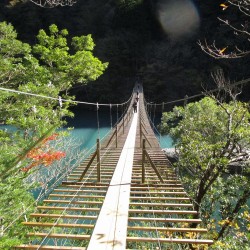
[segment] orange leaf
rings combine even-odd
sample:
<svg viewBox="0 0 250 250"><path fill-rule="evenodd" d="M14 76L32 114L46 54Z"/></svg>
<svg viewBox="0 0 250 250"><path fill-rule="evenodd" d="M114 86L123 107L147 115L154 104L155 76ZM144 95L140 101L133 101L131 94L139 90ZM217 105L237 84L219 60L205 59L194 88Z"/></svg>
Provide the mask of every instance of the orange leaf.
<svg viewBox="0 0 250 250"><path fill-rule="evenodd" d="M224 4L220 4L220 6L221 6L223 11L229 7L230 6L228 6Z"/></svg>
<svg viewBox="0 0 250 250"><path fill-rule="evenodd" d="M222 49L218 52L220 53L218 54L223 55L223 52L228 48L226 47Z"/></svg>

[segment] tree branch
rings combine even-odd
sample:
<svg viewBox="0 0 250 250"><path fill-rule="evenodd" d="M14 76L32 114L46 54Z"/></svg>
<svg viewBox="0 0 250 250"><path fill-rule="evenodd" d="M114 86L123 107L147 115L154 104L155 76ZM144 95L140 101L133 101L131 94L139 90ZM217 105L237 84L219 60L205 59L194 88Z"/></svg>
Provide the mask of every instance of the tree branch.
<svg viewBox="0 0 250 250"><path fill-rule="evenodd" d="M59 6L71 6L77 2L77 0L28 0L31 2L41 7L47 8L51 8Z"/></svg>

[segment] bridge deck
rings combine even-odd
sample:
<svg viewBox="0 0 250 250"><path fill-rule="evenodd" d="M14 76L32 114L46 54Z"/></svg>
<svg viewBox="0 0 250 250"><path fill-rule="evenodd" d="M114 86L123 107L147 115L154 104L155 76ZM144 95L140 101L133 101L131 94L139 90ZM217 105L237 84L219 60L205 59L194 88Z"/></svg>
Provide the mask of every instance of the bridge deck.
<svg viewBox="0 0 250 250"><path fill-rule="evenodd" d="M138 117L138 113L134 113L131 124L126 141L117 164L108 189L97 221L88 246L88 250L105 249L126 249L126 239L128 218L128 214L130 193L130 189L132 172L133 162L135 143L137 123Z"/></svg>
<svg viewBox="0 0 250 250"><path fill-rule="evenodd" d="M90 160L91 156L69 175L66 181L53 191L43 204L38 206L36 212L30 216L32 221L23 223L33 229L28 235L31 244L16 246L15 249L87 249L91 250L114 249L179 249L178 244L183 244L187 247L193 244L198 245L209 245L214 243L210 240L202 239L201 235L206 233L206 229L193 226L200 224L201 220L197 218L197 212L193 210L193 206L165 155L162 151L149 123L144 105L143 94L140 92L139 107L139 112L133 114L131 104L125 117L118 126L118 136L117 147L115 136L110 136L101 146L100 154L101 172L101 181L97 182L98 175L96 169L98 163L96 157L83 178L79 181ZM145 175L143 179L142 165L145 169ZM143 151L143 139L145 139L145 148ZM158 177L157 173L161 176L162 182Z"/></svg>

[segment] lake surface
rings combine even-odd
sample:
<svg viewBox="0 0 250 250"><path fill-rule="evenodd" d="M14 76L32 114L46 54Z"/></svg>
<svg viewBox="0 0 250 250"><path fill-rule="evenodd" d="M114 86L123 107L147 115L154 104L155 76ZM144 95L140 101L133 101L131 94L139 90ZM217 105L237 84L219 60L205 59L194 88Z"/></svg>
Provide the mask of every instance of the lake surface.
<svg viewBox="0 0 250 250"><path fill-rule="evenodd" d="M63 129L70 128L74 128L70 132L70 136L77 140L81 148L87 150L94 146L96 143L97 138L102 138L109 133L111 129L111 125L113 126L117 121L117 113L115 110L110 116L110 111L104 110L103 112L100 107L98 114L98 120L97 117L97 112L94 110L75 109L74 111L75 117L67 119L68 125ZM156 132L156 135L160 144L161 148L173 148L171 137L167 135L161 136ZM12 126L0 125L0 129L7 129L10 131L16 129ZM155 124L155 128L160 122L160 115L157 115L154 120ZM118 120L121 115L120 111L118 114Z"/></svg>
<svg viewBox="0 0 250 250"><path fill-rule="evenodd" d="M74 127L74 129L70 132L71 136L82 142L81 143L81 147L87 149L91 148L96 142L97 138L101 138L109 132L111 128L111 124L114 125L117 121L117 113L115 112L112 113L112 119L109 111L99 111L98 114L99 126L99 130L98 127L97 116L97 112L93 110L84 110L76 109L74 111L75 117L72 119L68 119L68 123L67 127ZM158 139L162 148L173 148L171 137L167 135L161 136L156 133ZM155 120L155 126L157 126L160 121L160 115L158 115ZM121 115L119 112L118 117Z"/></svg>

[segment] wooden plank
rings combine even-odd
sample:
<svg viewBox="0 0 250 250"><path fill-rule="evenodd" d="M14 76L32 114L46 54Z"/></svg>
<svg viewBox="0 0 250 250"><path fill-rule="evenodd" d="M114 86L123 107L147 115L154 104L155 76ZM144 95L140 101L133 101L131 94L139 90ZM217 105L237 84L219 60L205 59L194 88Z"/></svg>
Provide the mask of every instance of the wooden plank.
<svg viewBox="0 0 250 250"><path fill-rule="evenodd" d="M87 180L90 181L91 180L96 181L97 177L96 177L93 175L90 176L92 177L88 177ZM103 182L109 183L109 182L111 178L104 177L106 178L102 178L102 182L105 183ZM77 181L79 178L73 177L69 177L66 179L74 181L73 180Z"/></svg>
<svg viewBox="0 0 250 250"><path fill-rule="evenodd" d="M50 194L49 197L58 197L73 198L77 198L75 199L84 198L99 199L101 199L105 197L106 196L94 195L78 195L62 194Z"/></svg>
<svg viewBox="0 0 250 250"><path fill-rule="evenodd" d="M135 184L132 183L131 188L132 189L144 189L149 190L153 189L160 190L184 190L184 188L182 186L181 182L177 184L169 183L168 184L164 183L160 185L161 184L150 184L148 187L148 184L144 184L144 185L139 183ZM109 184L103 183L89 182L85 183L77 182L62 182L62 187L75 188L108 188ZM174 188L173 186L174 184Z"/></svg>
<svg viewBox="0 0 250 250"><path fill-rule="evenodd" d="M129 212L132 213L139 213L141 214L146 213L163 214L163 215L166 214L198 214L198 212L197 211L189 210L152 210L144 209L146 210L138 209L129 209Z"/></svg>
<svg viewBox="0 0 250 250"><path fill-rule="evenodd" d="M100 211L100 208L95 208L87 207L89 208L79 207L67 207L67 209L65 210L69 211L67 210L72 211L83 211L98 212ZM64 211L66 207L49 206L48 206L37 206L37 209L46 210L62 210Z"/></svg>
<svg viewBox="0 0 250 250"><path fill-rule="evenodd" d="M175 187L171 186L174 184L169 184L171 185L168 184L167 186L163 184L161 185L163 186L158 186L157 184L153 185L142 186L138 184L139 185L134 185L132 184L131 188L132 190L136 189L141 190L153 190L151 189L160 190L184 190L184 188L182 187ZM179 186L181 186L180 184Z"/></svg>
<svg viewBox="0 0 250 250"><path fill-rule="evenodd" d="M187 193L185 192L174 192L176 191L168 192L153 192L137 191L131 191L131 194L135 194L142 195L142 194L144 195L148 195L150 197L152 195L174 195L187 196Z"/></svg>
<svg viewBox="0 0 250 250"><path fill-rule="evenodd" d="M191 200L187 197L167 197L169 196L161 197L153 197L155 196L151 197L150 196L148 197L134 196L130 196L130 200L152 200L156 201L154 200L165 201L169 200L184 201L189 201Z"/></svg>
<svg viewBox="0 0 250 250"><path fill-rule="evenodd" d="M165 232L163 231L174 232L191 232L202 233L206 233L207 231L207 229L201 228L185 228L167 227L155 227L149 226L151 227L141 226L128 226L128 230L141 231L158 231Z"/></svg>
<svg viewBox="0 0 250 250"><path fill-rule="evenodd" d="M54 246L42 245L44 246L36 245L21 245L19 246L15 246L14 249L22 249L35 250L39 249L40 250L55 250L53 249L62 250L86 250L86 248L84 247L76 247L58 246Z"/></svg>
<svg viewBox="0 0 250 250"><path fill-rule="evenodd" d="M177 218L159 218L151 217L153 218L143 217L129 217L128 220L131 221L151 221L155 222L153 221L160 222L166 222L183 223L200 223L203 221L200 219L193 219Z"/></svg>
<svg viewBox="0 0 250 250"><path fill-rule="evenodd" d="M45 200L42 202L47 203L51 203L66 204L81 204L96 205L100 205L103 203L100 201L79 201L63 200Z"/></svg>
<svg viewBox="0 0 250 250"><path fill-rule="evenodd" d="M102 171L102 177L108 177L112 176L113 172L114 171L106 172ZM70 177L78 177L82 174L79 173L76 173L72 172L69 176ZM90 175L95 177L98 175L95 174Z"/></svg>
<svg viewBox="0 0 250 250"><path fill-rule="evenodd" d="M193 207L193 204L183 203L144 203L138 202L137 202L130 203L130 206L139 206L152 207L156 206L161 207Z"/></svg>
<svg viewBox="0 0 250 250"><path fill-rule="evenodd" d="M75 219L85 219L96 220L97 218L97 216L89 215L72 215L64 214L66 215L62 214L46 214L38 213L34 213L29 216L34 217L51 218L58 218Z"/></svg>
<svg viewBox="0 0 250 250"><path fill-rule="evenodd" d="M94 225L90 224L73 224L61 223L55 224L57 223L40 222L22 222L22 224L27 226L42 227L58 227L75 228L94 228Z"/></svg>
<svg viewBox="0 0 250 250"><path fill-rule="evenodd" d="M54 189L53 192L60 192L64 193L64 192L68 193L66 192L71 193L84 193L82 192L89 193L106 193L106 190L84 190L72 189L74 190L70 189Z"/></svg>
<svg viewBox="0 0 250 250"><path fill-rule="evenodd" d="M84 182L86 183L78 182L62 182L61 186L63 187L82 188L99 188L108 187L108 184L101 183L91 182Z"/></svg>
<svg viewBox="0 0 250 250"><path fill-rule="evenodd" d="M209 245L213 244L213 242L212 240L194 239L189 239L171 238L158 238L140 237L127 237L127 241L132 242L153 242L168 243L172 243L189 244L205 244Z"/></svg>
<svg viewBox="0 0 250 250"><path fill-rule="evenodd" d="M73 234L63 234L49 233L51 234L45 233L41 233L38 232L34 233L28 233L27 236L45 237L50 238L63 238L67 239L82 240L88 240L90 239L90 235L85 235L77 234L79 235Z"/></svg>

